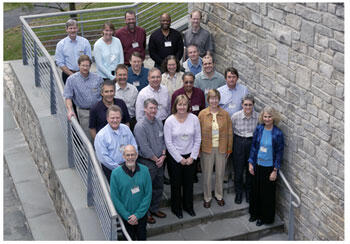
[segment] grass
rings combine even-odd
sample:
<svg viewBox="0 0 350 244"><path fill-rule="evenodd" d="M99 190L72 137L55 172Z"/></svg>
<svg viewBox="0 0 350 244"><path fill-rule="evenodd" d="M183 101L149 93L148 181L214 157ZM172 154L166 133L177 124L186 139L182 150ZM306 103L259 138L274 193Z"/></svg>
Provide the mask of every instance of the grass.
<svg viewBox="0 0 350 244"><path fill-rule="evenodd" d="M22 59L21 41L22 42L21 30L20 26L6 30L4 33L4 60ZM149 10L148 13L143 15L145 19L147 15L152 16L153 21L141 20L139 24L147 30L145 31L149 34L151 29L158 28L159 23L158 18L159 14L165 12L169 7L169 3L163 3ZM34 29L41 41L56 41L65 35L64 27L62 26L55 30L51 28L41 28L39 33ZM100 8L107 7L125 5L129 5L133 3L80 3L75 5L77 10L84 9ZM89 30L91 34L95 33L96 35L88 39L92 45L98 37L99 39L100 27L105 22L103 21L87 25L89 24L84 24L84 33L89 32ZM67 16L59 16L54 18L45 18L37 19L35 25L41 25L57 23L63 23L67 20ZM29 5L25 3L5 3L7 8L14 7L21 7ZM96 14L84 14L84 20L100 18L105 18L98 16L91 16ZM111 11L106 11L102 13L108 18L116 14L116 10ZM116 29L117 29L124 25L124 20L119 20L114 22ZM52 46L47 48L49 53L53 54L56 47ZM139 11L145 8L150 3L144 3L139 6ZM181 17L187 14L179 13L172 17L173 21L176 16ZM121 14L122 16L124 12L123 9ZM182 5L187 3L178 3Z"/></svg>
<svg viewBox="0 0 350 244"><path fill-rule="evenodd" d="M33 4L31 3L4 3L3 6L3 10L4 12L19 8L32 8L33 6Z"/></svg>

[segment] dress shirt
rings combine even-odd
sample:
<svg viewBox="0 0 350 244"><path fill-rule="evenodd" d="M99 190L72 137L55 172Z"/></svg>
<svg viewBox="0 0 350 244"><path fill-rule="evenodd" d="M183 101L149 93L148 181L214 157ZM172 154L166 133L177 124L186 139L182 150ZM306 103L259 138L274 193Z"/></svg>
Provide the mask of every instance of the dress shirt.
<svg viewBox="0 0 350 244"><path fill-rule="evenodd" d="M63 96L67 99L72 99L74 103L78 107L82 109L89 109L93 107L97 102L101 100L101 95L100 93L103 80L101 77L94 73L90 72L89 73L88 77L83 77L79 71L69 76L65 84Z"/></svg>
<svg viewBox="0 0 350 244"><path fill-rule="evenodd" d="M97 103L90 109L89 124L89 128L92 129L96 129L96 133L97 133L108 123L106 117L107 112L108 108L103 102L102 100ZM116 98L114 98L114 105L116 105L120 107L122 112L122 118L121 123L127 123L131 120L130 119L127 106L126 105L123 100Z"/></svg>
<svg viewBox="0 0 350 244"><path fill-rule="evenodd" d="M164 135L166 146L169 152L175 161L179 163L183 157L180 155L192 154L189 156L196 160L199 152L201 141L201 132L200 125L199 121L197 117L191 113L189 113L185 121L181 123L176 119L174 115L169 116L164 125Z"/></svg>
<svg viewBox="0 0 350 244"><path fill-rule="evenodd" d="M124 125L125 124L120 124L117 130L113 130L109 124L108 124L100 130L97 134L95 138L94 144L97 158L99 161L101 163L109 169L112 170L116 168L125 161L123 157L124 146L131 144L137 149L137 145L134 137L128 126Z"/></svg>
<svg viewBox="0 0 350 244"><path fill-rule="evenodd" d="M183 64L183 68L184 68L186 72L191 72L195 75L196 75L202 71L202 60L203 59L199 58L198 63L197 65L193 65L190 59L187 59Z"/></svg>
<svg viewBox="0 0 350 244"><path fill-rule="evenodd" d="M119 29L115 32L115 36L120 39L123 48L124 54L124 62L126 65L130 65L129 60L132 53L136 51L140 53L142 57L143 61L145 59L146 39L146 34L145 29L141 28L142 27L135 26L134 32L130 32L126 25L125 27Z"/></svg>
<svg viewBox="0 0 350 244"><path fill-rule="evenodd" d="M153 156L160 157L165 149L166 149L164 139L163 130L163 126L162 121L155 118L153 121L148 119L146 116L144 118L137 122L134 129L134 133L136 141L139 147L139 156L144 158L151 159Z"/></svg>
<svg viewBox="0 0 350 244"><path fill-rule="evenodd" d="M103 39L103 37L102 37L96 41L94 45L94 55L96 64L97 72L101 77L106 78L112 80L116 77L110 72L114 71L118 64L123 64L124 62L124 58L123 49L121 43L119 39L115 37L112 37L112 41L110 44L106 44L106 43Z"/></svg>
<svg viewBox="0 0 350 244"><path fill-rule="evenodd" d="M129 67L128 70L128 77L127 82L134 85L137 89L139 91L140 91L149 84L148 81L148 75L149 69L147 68L141 67L141 70L139 75L135 74L132 69L132 67Z"/></svg>
<svg viewBox="0 0 350 244"><path fill-rule="evenodd" d="M201 89L194 87L192 89L192 93L191 98L187 96L187 95L183 87L174 92L172 96L171 103L171 109L173 105L177 96L183 94L188 98L190 106L190 112L191 112L197 116L198 116L199 112L205 108L205 97L203 92Z"/></svg>
<svg viewBox="0 0 350 244"><path fill-rule="evenodd" d="M235 89L231 89L226 85L223 86L217 89L220 93L221 97L219 104L219 105L229 113L230 117L236 112L242 109L241 103L241 99L247 94L248 94L248 88L245 86L238 83L236 83Z"/></svg>
<svg viewBox="0 0 350 244"><path fill-rule="evenodd" d="M73 71L79 71L78 60L81 55L87 55L91 58L91 46L88 40L82 37L78 36L76 38L74 41L68 36L58 42L56 47L55 56L56 64L60 67L66 66L69 69Z"/></svg>
<svg viewBox="0 0 350 244"><path fill-rule="evenodd" d="M141 120L144 116L144 101L149 98L154 98L158 103L158 111L156 115L156 118L162 121L166 119L170 113L170 99L167 88L161 84L158 90L153 89L150 85L148 85L139 92L136 102L136 119L137 121Z"/></svg>
<svg viewBox="0 0 350 244"><path fill-rule="evenodd" d="M168 73L163 73L162 75L162 79L161 84L167 87L168 88L169 96L171 97L175 90L176 90L182 87L183 86L182 75L185 73L181 72L176 72L173 78L172 79Z"/></svg>
<svg viewBox="0 0 350 244"><path fill-rule="evenodd" d="M184 46L182 37L180 32L174 29L170 28L168 36L164 36L160 28L151 34L149 41L149 53L151 58L155 61L156 67L160 67L164 59L169 55L175 55L179 61L183 58Z"/></svg>
<svg viewBox="0 0 350 244"><path fill-rule="evenodd" d="M251 115L250 117L246 117L244 113L243 109L239 111L238 111L232 115L231 119L232 121L233 130L234 134L245 138L252 137L255 129L258 123L258 114L257 112L253 110Z"/></svg>
<svg viewBox="0 0 350 244"><path fill-rule="evenodd" d="M121 88L118 83L116 83L115 88L115 98L117 98L122 99L125 103L128 109L128 111L130 118L134 118L135 116L135 106L138 93L137 89L135 86L128 83L124 89Z"/></svg>
<svg viewBox="0 0 350 244"><path fill-rule="evenodd" d="M201 27L200 28L198 32L193 32L192 27L190 27L184 34L184 46L187 47L192 44L194 44L198 47L200 56L203 57L206 53L208 50L212 52L214 51L214 46L212 38L210 33L206 30Z"/></svg>

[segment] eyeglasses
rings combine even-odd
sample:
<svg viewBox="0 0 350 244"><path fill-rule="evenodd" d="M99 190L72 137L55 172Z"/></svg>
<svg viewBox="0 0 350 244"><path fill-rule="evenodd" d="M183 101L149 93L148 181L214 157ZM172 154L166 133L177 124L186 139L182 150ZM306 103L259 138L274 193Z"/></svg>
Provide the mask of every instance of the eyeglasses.
<svg viewBox="0 0 350 244"><path fill-rule="evenodd" d="M253 104L243 104L243 106L249 107L253 106Z"/></svg>

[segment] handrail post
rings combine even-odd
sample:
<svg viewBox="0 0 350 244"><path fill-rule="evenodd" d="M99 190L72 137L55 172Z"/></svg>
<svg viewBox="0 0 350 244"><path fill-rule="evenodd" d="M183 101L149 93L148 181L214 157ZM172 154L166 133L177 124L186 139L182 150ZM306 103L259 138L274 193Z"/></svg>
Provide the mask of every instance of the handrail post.
<svg viewBox="0 0 350 244"><path fill-rule="evenodd" d="M22 55L23 65L28 65L27 55L26 51L25 32L25 28L23 24L22 25Z"/></svg>
<svg viewBox="0 0 350 244"><path fill-rule="evenodd" d="M68 158L68 162L69 168L73 168L74 167L74 163L73 146L73 139L72 128L70 122L67 121L67 143L68 151L67 149L68 155L67 153Z"/></svg>
<svg viewBox="0 0 350 244"><path fill-rule="evenodd" d="M87 181L87 204L89 207L93 205L93 197L92 180L92 163L90 157L88 160L88 164Z"/></svg>
<svg viewBox="0 0 350 244"><path fill-rule="evenodd" d="M84 37L84 33L83 22L81 22L81 36ZM80 14L80 21L83 21L83 16L84 15Z"/></svg>
<svg viewBox="0 0 350 244"><path fill-rule="evenodd" d="M294 208L292 204L292 194L290 194L290 198L289 203L290 203L289 218L289 223L288 236L288 240L294 240Z"/></svg>
<svg viewBox="0 0 350 244"><path fill-rule="evenodd" d="M116 234L116 238L114 238L113 231L113 222L114 222L112 217L110 217L110 235L109 240L117 240L118 239L117 236L117 232Z"/></svg>
<svg viewBox="0 0 350 244"><path fill-rule="evenodd" d="M38 50L36 42L34 40L34 63L35 73L34 71L35 75L35 85L36 87L40 87L40 77L39 72L38 55Z"/></svg>
<svg viewBox="0 0 350 244"><path fill-rule="evenodd" d="M51 114L56 114L57 112L56 102L55 91L55 87L53 73L52 67L50 65L49 69L50 67L50 106Z"/></svg>

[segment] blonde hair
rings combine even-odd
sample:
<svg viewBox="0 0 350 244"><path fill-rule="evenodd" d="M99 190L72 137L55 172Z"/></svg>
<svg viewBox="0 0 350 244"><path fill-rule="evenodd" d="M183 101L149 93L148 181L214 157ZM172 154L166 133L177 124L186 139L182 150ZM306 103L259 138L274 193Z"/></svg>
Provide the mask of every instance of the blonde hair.
<svg viewBox="0 0 350 244"><path fill-rule="evenodd" d="M187 103L187 112L190 112L189 100L188 99L184 94L180 94L182 95L178 95L176 98L172 107L172 114L176 114L177 112L177 104L181 101L186 101Z"/></svg>
<svg viewBox="0 0 350 244"><path fill-rule="evenodd" d="M274 125L276 125L280 122L281 118L279 112L274 109L273 107L269 106L265 106L262 110L259 115L259 123L263 124L264 123L263 120L264 113L267 113L271 115L273 120Z"/></svg>

